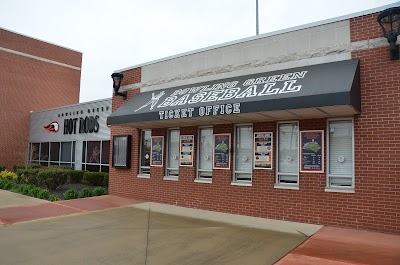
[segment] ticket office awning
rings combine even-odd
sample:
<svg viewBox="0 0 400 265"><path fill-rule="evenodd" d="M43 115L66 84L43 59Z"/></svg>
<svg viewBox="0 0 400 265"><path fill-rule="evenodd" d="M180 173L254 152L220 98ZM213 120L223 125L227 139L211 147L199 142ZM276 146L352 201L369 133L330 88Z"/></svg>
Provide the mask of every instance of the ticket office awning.
<svg viewBox="0 0 400 265"><path fill-rule="evenodd" d="M107 122L109 124L127 125L139 128L154 128L161 127L203 125L297 119L304 119L345 116L357 114L361 112L359 58L342 61L249 75L236 77L141 93L128 101L109 116Z"/></svg>

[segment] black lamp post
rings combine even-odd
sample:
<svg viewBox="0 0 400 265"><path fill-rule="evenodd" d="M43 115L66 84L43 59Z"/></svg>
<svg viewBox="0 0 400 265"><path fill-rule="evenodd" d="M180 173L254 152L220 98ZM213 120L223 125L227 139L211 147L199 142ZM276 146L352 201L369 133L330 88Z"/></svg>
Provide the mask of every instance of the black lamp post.
<svg viewBox="0 0 400 265"><path fill-rule="evenodd" d="M123 74L119 73L113 73L111 76L113 80L114 95L117 96L122 96L125 101L127 97L127 92L119 92L120 87L122 79L123 79Z"/></svg>
<svg viewBox="0 0 400 265"><path fill-rule="evenodd" d="M400 7L392 7L394 8L389 8L385 10L378 16L377 20L382 29L384 35L388 40L390 44L390 60L399 60L399 45L396 45L397 38L400 33Z"/></svg>

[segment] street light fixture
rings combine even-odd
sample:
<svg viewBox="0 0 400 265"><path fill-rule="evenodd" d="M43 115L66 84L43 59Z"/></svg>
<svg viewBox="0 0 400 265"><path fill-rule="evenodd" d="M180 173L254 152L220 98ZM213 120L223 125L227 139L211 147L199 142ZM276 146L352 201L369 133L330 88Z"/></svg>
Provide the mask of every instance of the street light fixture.
<svg viewBox="0 0 400 265"><path fill-rule="evenodd" d="M390 60L399 60L399 45L396 45L397 38L400 33L400 7L392 7L394 8L389 8L385 10L378 16L377 20L382 29L384 35L387 39L390 44Z"/></svg>
<svg viewBox="0 0 400 265"><path fill-rule="evenodd" d="M123 74L119 73L113 73L111 76L113 80L114 95L117 96L122 96L125 101L127 97L127 93L126 91L122 92L119 92L120 87L122 79L123 79Z"/></svg>

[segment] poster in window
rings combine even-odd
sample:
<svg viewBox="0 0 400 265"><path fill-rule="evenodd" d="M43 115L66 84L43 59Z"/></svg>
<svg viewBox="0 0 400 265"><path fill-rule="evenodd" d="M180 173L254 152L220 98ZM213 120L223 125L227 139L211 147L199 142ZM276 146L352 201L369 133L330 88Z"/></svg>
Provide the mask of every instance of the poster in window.
<svg viewBox="0 0 400 265"><path fill-rule="evenodd" d="M273 149L272 143L273 139L273 133L271 132L255 132L254 135L254 151L253 168L256 169L267 169L271 170L272 169Z"/></svg>
<svg viewBox="0 0 400 265"><path fill-rule="evenodd" d="M193 161L194 141L194 135L181 135L180 138L180 166L193 166Z"/></svg>
<svg viewBox="0 0 400 265"><path fill-rule="evenodd" d="M163 155L164 137L162 136L152 136L151 139L151 160L150 165L153 166L163 166Z"/></svg>
<svg viewBox="0 0 400 265"><path fill-rule="evenodd" d="M308 131L300 131L300 146L301 148L300 153L301 165L300 172L313 173L324 173L324 130L310 130Z"/></svg>
<svg viewBox="0 0 400 265"><path fill-rule="evenodd" d="M213 169L230 169L230 140L231 134L227 133L228 134L214 134L213 163Z"/></svg>

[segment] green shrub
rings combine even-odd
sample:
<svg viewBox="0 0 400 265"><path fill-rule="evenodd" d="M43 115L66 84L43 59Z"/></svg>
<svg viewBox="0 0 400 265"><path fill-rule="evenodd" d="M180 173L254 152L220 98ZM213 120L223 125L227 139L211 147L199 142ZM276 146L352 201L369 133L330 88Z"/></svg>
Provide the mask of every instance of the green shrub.
<svg viewBox="0 0 400 265"><path fill-rule="evenodd" d="M12 182L8 181L7 181L4 186L3 189L10 190L14 189L16 186L16 184Z"/></svg>
<svg viewBox="0 0 400 265"><path fill-rule="evenodd" d="M30 191L30 190L34 187L28 184L19 184L18 186L17 184L16 191L18 192L25 195L28 195Z"/></svg>
<svg viewBox="0 0 400 265"><path fill-rule="evenodd" d="M81 198L92 197L93 195L92 189L91 191L89 188L85 188L83 189L79 192L79 197Z"/></svg>
<svg viewBox="0 0 400 265"><path fill-rule="evenodd" d="M30 184L38 186L39 185L37 177L37 175L40 169L37 169L30 168L26 169L17 169L16 172L17 178L16 182L18 183L25 184Z"/></svg>
<svg viewBox="0 0 400 265"><path fill-rule="evenodd" d="M14 172L15 172L20 169L37 169L41 167L41 165L39 164L16 164L15 166L14 164L13 170L14 168Z"/></svg>
<svg viewBox="0 0 400 265"><path fill-rule="evenodd" d="M4 189L5 186L9 181L5 179L0 179L0 189Z"/></svg>
<svg viewBox="0 0 400 265"><path fill-rule="evenodd" d="M97 187L93 189L93 196L99 196L106 195L106 191L104 187Z"/></svg>
<svg viewBox="0 0 400 265"><path fill-rule="evenodd" d="M108 175L108 173L100 172L85 172L83 176L83 181L95 186L99 186L104 185L104 181L105 175Z"/></svg>
<svg viewBox="0 0 400 265"><path fill-rule="evenodd" d="M38 192L36 197L40 199L48 200L50 196L49 190L45 189L40 189L40 191Z"/></svg>
<svg viewBox="0 0 400 265"><path fill-rule="evenodd" d="M34 198L38 197L38 195L41 190L41 188L32 186L28 192L28 194L27 195L32 197L36 197Z"/></svg>
<svg viewBox="0 0 400 265"><path fill-rule="evenodd" d="M40 169L37 175L37 179L39 186L43 186L50 190L55 190L60 187L66 183L67 183L69 170L58 168L43 168L41 169Z"/></svg>
<svg viewBox="0 0 400 265"><path fill-rule="evenodd" d="M7 169L5 165L1 165L0 163L0 172L1 172Z"/></svg>
<svg viewBox="0 0 400 265"><path fill-rule="evenodd" d="M109 179L109 174L107 173L105 173L104 177L103 186L104 186L108 187Z"/></svg>
<svg viewBox="0 0 400 265"><path fill-rule="evenodd" d="M55 195L51 194L50 193L49 200L53 202L56 201L61 201L61 198Z"/></svg>
<svg viewBox="0 0 400 265"><path fill-rule="evenodd" d="M70 189L65 192L64 193L64 198L65 200L76 199L79 197L79 194L77 190L75 189Z"/></svg>
<svg viewBox="0 0 400 265"><path fill-rule="evenodd" d="M71 170L69 173L69 182L72 183L80 183L82 182L84 173L88 171L80 170Z"/></svg>
<svg viewBox="0 0 400 265"><path fill-rule="evenodd" d="M7 170L5 170L0 172L0 178L9 180L14 181L16 182L18 177L17 176L15 173Z"/></svg>
<svg viewBox="0 0 400 265"><path fill-rule="evenodd" d="M70 166L59 166L54 165L46 167L41 167L44 168L56 169L67 170L72 170L72 167Z"/></svg>

